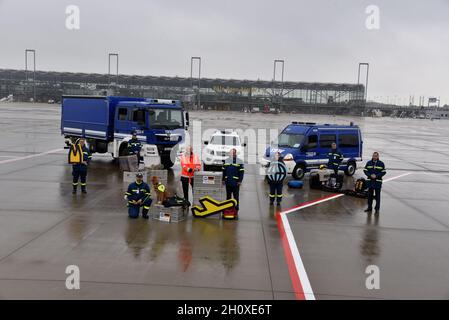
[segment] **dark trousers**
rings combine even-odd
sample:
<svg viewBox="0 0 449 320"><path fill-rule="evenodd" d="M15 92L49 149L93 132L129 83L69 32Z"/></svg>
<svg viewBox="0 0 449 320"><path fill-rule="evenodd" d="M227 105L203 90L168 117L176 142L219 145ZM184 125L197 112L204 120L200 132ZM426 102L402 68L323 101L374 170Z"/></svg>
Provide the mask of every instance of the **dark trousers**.
<svg viewBox="0 0 449 320"><path fill-rule="evenodd" d="M152 201L152 199L148 197L140 204L140 205L128 203L128 214L130 218L138 218L139 215L140 207L142 207L142 216L146 216L147 215L151 205Z"/></svg>
<svg viewBox="0 0 449 320"><path fill-rule="evenodd" d="M84 189L85 189L86 185L87 173L87 166L81 164L77 164L72 167L73 185L74 189L76 189L78 185L78 181L81 180L81 188Z"/></svg>
<svg viewBox="0 0 449 320"><path fill-rule="evenodd" d="M272 182L269 183L270 190L270 194L269 195L271 204L272 203L276 200L278 204L279 203L281 202L282 198L283 183L281 182L276 183Z"/></svg>
<svg viewBox="0 0 449 320"><path fill-rule="evenodd" d="M190 199L188 198L189 192L189 178L187 177L183 177L182 175L181 180L182 186L184 199L188 201ZM193 178L190 178L190 184L192 187L192 192L193 190Z"/></svg>
<svg viewBox="0 0 449 320"><path fill-rule="evenodd" d="M368 209L372 209L373 200L375 199L376 201L375 210L379 210L380 208L381 189L382 188L369 188L368 191Z"/></svg>
<svg viewBox="0 0 449 320"><path fill-rule="evenodd" d="M234 198L237 202L236 210L237 209L238 211L239 207L239 187L238 185L234 186L226 185L226 199L229 199Z"/></svg>

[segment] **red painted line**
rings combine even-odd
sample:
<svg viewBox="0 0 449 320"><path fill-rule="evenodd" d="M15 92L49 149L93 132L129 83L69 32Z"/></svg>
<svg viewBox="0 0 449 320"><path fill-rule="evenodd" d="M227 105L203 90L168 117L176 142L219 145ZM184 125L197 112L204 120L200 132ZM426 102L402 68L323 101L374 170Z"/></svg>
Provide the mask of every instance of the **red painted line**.
<svg viewBox="0 0 449 320"><path fill-rule="evenodd" d="M298 270L296 268L295 263L293 257L291 253L291 249L286 236L283 224L281 218L280 212L277 212L276 216L278 228L279 230L282 243L287 264L291 279L296 299L297 300L305 300L304 290L303 290L299 276Z"/></svg>

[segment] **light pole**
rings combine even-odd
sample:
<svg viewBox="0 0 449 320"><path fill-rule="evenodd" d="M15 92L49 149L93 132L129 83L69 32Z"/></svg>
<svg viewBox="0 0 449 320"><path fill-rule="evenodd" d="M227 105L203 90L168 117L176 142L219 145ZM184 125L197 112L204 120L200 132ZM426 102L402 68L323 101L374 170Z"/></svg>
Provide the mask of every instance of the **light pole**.
<svg viewBox="0 0 449 320"><path fill-rule="evenodd" d="M358 68L358 72L357 85L361 84L360 83L360 76L361 66L366 66L366 74L365 87L365 91L363 99L366 101L368 85L369 69L369 63L359 63Z"/></svg>
<svg viewBox="0 0 449 320"><path fill-rule="evenodd" d="M193 62L194 60L198 60L198 83L197 94L197 98L198 108L201 108L200 97L200 88L201 70L201 57L197 56L195 57L191 57L191 69L190 76L191 88L193 88Z"/></svg>
<svg viewBox="0 0 449 320"><path fill-rule="evenodd" d="M35 57L36 51L33 49L26 49L25 52L25 75L27 86L26 86L28 89L28 53L32 53L33 55L33 102L37 101L36 100L36 93L35 84L36 76L35 78L36 70L36 55Z"/></svg>
<svg viewBox="0 0 449 320"><path fill-rule="evenodd" d="M276 100L276 92L275 88L276 80L276 68L278 63L280 63L282 64L281 79L281 87L280 94L279 109L281 109L281 107L283 99L284 78L284 60L280 59L276 59L274 60L273 75L273 93Z"/></svg>
<svg viewBox="0 0 449 320"><path fill-rule="evenodd" d="M108 89L110 89L110 85L111 83L110 79L111 73L111 57L116 57L116 88L118 88L118 83L119 57L118 53L109 53L108 58Z"/></svg>

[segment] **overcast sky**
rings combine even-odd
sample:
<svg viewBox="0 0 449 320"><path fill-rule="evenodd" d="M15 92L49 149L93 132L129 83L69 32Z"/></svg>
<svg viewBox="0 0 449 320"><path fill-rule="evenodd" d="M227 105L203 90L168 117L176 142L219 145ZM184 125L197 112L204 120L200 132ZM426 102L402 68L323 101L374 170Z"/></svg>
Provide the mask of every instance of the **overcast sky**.
<svg viewBox="0 0 449 320"><path fill-rule="evenodd" d="M415 94L416 103L419 95L440 96L442 104L449 103L449 0L377 0L279 0L275 1L257 0L86 0L0 0L0 68L24 69L24 48L36 48L37 70L107 73L107 53L116 51L120 56L119 73L149 75L190 76L190 56L202 56L202 76L241 79L272 79L274 59L285 59L285 80L353 83L357 82L357 67L359 62L370 62L369 98L396 96L408 101L409 94ZM66 29L66 9L67 5L77 5L80 10L80 30ZM380 11L380 29L368 30L365 25L368 15L365 11L368 5L377 5Z"/></svg>

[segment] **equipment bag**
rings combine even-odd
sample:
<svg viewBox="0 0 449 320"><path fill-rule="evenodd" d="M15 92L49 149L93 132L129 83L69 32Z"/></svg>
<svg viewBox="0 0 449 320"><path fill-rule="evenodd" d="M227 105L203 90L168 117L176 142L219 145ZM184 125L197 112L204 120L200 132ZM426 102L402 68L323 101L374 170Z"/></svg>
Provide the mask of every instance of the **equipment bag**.
<svg viewBox="0 0 449 320"><path fill-rule="evenodd" d="M295 180L291 180L287 183L288 187L293 188L302 188L303 186L303 181Z"/></svg>
<svg viewBox="0 0 449 320"><path fill-rule="evenodd" d="M174 195L174 196L166 198L162 203L163 206L166 207L173 207L178 206L189 207L191 203L183 198L181 198L176 195Z"/></svg>
<svg viewBox="0 0 449 320"><path fill-rule="evenodd" d="M360 179L357 179L354 186L354 190L357 192L362 192L367 189L367 184L366 179L362 178L358 178Z"/></svg>
<svg viewBox="0 0 449 320"><path fill-rule="evenodd" d="M236 208L234 207L232 208L231 208L223 210L222 214L222 218L225 219L229 220L233 220L238 218L238 212Z"/></svg>

